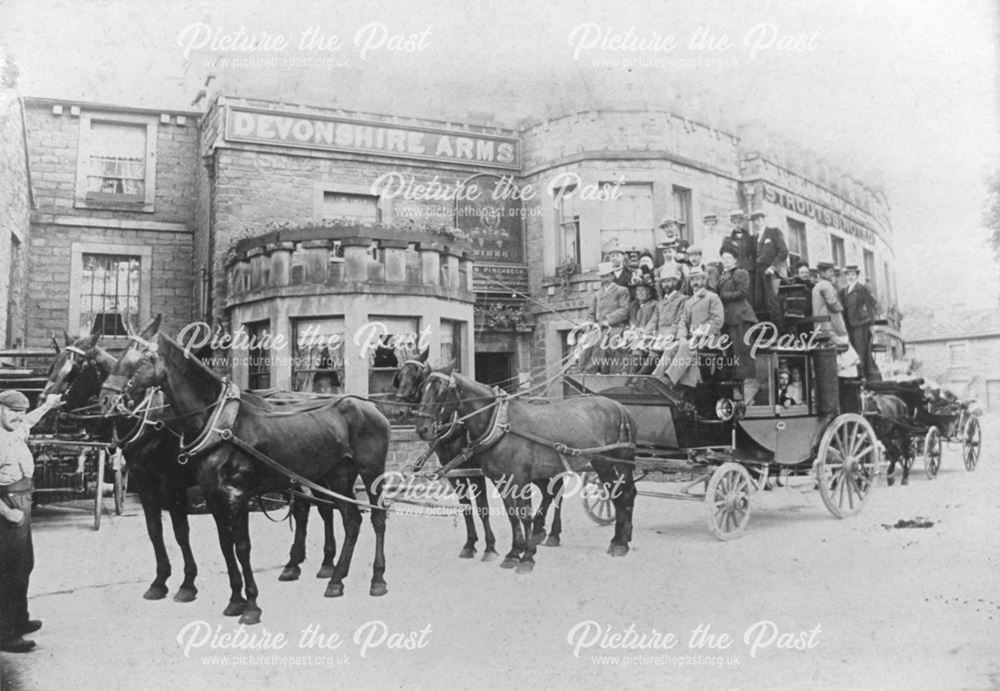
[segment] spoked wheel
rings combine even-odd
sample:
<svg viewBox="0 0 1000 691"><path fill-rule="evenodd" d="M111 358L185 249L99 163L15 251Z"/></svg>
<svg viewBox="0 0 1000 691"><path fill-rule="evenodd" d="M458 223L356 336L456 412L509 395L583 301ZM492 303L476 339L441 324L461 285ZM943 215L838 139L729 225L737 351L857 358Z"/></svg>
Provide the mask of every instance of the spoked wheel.
<svg viewBox="0 0 1000 691"><path fill-rule="evenodd" d="M116 450L112 458L112 466L114 470L114 491L115 513L120 516L124 512L125 499L128 483L128 469L125 463L121 450Z"/></svg>
<svg viewBox="0 0 1000 691"><path fill-rule="evenodd" d="M879 457L877 441L872 426L861 416L850 412L837 417L828 425L821 439L815 463L817 479L822 500L830 512L839 519L859 513L872 491L879 466Z"/></svg>
<svg viewBox="0 0 1000 691"><path fill-rule="evenodd" d="M726 462L717 468L710 478L704 502L708 510L707 520L709 529L719 540L730 540L740 537L745 531L750 519L750 498L757 490L757 485L752 479L746 468L734 462Z"/></svg>
<svg viewBox="0 0 1000 691"><path fill-rule="evenodd" d="M94 529L99 531L100 527L103 510L104 482L104 474L106 459L106 450L102 448L97 450L97 464L94 488L95 495L94 500Z"/></svg>
<svg viewBox="0 0 1000 691"><path fill-rule="evenodd" d="M601 482L596 472L590 471L584 474L582 499L585 512L594 522L600 525L609 525L615 522L615 508L608 491Z"/></svg>
<svg viewBox="0 0 1000 691"><path fill-rule="evenodd" d="M981 426L978 417L974 416L970 416L962 430L962 452L964 464L967 471L972 471L976 468L979 458L981 446Z"/></svg>
<svg viewBox="0 0 1000 691"><path fill-rule="evenodd" d="M763 490L769 479L769 465L764 464L757 466L747 466L747 470L752 482L752 490L753 494Z"/></svg>
<svg viewBox="0 0 1000 691"><path fill-rule="evenodd" d="M924 438L922 453L924 461L924 467L926 476L930 479L934 479L939 471L941 461L942 447L940 432L936 426L931 426Z"/></svg>

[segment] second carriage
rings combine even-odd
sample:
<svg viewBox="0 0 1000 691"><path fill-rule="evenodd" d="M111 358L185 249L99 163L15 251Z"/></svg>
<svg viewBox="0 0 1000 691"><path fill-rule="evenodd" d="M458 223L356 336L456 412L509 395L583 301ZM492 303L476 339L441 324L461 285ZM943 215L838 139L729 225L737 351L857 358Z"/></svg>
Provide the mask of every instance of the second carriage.
<svg viewBox="0 0 1000 691"><path fill-rule="evenodd" d="M880 446L870 423L862 414L862 380L838 375L838 349L833 345L760 348L756 354L756 391L745 391L746 382L706 381L684 396L657 377L646 375L567 375L565 383L567 395L602 395L622 403L637 420L636 480L688 478L681 491L640 490L640 495L705 502L709 530L723 541L740 536L748 526L754 494L764 488L770 476L813 476L824 505L835 517L842 518L858 513L868 500L881 467ZM584 506L593 519L602 523L614 520L610 502L594 492L585 493Z"/></svg>

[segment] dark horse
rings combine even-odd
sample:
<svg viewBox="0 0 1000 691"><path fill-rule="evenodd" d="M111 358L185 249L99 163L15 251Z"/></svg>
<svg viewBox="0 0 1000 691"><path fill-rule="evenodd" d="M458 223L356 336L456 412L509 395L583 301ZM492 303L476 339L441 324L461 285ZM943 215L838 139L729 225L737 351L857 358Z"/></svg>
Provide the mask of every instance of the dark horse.
<svg viewBox="0 0 1000 691"><path fill-rule="evenodd" d="M195 484L192 468L176 464L179 448L178 437L166 431L157 431L158 421L171 413L162 403L162 396L154 396L147 401L148 415L143 423L120 417L109 419L94 432L105 441L117 441L125 458L130 480L130 486L138 492L144 513L147 531L156 558L156 576L143 595L146 600L163 599L168 592L167 581L171 574L171 566L164 541L161 512L166 509L170 514L174 535L182 554L184 563L184 579L173 600L180 602L190 602L196 598L197 590L195 583L197 568L191 548L187 508L187 488ZM102 385L115 364L115 358L97 345L101 335L96 334L70 344L58 354L50 370L50 377L42 394L63 394L66 411L96 411L95 404Z"/></svg>
<svg viewBox="0 0 1000 691"><path fill-rule="evenodd" d="M175 539L182 553L185 577L173 600L188 603L196 598L197 567L190 545L187 490L197 485L192 466L178 464L179 443L177 435L164 428L164 421L173 415L160 392L156 392L145 405L149 407L138 416L103 418L96 427L88 414L81 415L93 436L119 445L126 461L131 487L139 496L145 519L147 534L154 550L156 575L142 597L148 600L162 599L168 592L167 581L173 571L164 540L162 511L169 511ZM43 393L63 394L64 410L85 413L95 411L101 387L115 363L115 357L99 346L100 333L68 343L65 349L57 349L57 356L49 369L49 378ZM278 580L295 580L300 575L300 566L305 558L305 543L309 501L294 500L290 509L295 528L295 536L287 563ZM325 524L324 556L316 578L332 577L336 545L333 532L332 507L322 502L317 506ZM146 338L156 331L160 321L157 316L139 337ZM146 391L136 390L135 395L143 399Z"/></svg>
<svg viewBox="0 0 1000 691"><path fill-rule="evenodd" d="M340 496L335 501L345 524L345 542L326 591L328 598L343 595L343 578L347 576L361 524L360 509L352 499L354 480L360 475L372 504L372 522L377 540L370 594L377 596L387 593L384 577L385 514L374 486L385 467L389 437L389 422L369 403L350 397L275 406L259 394L241 393L164 334L157 333L148 339L136 336L116 364L102 391L102 409L111 412L120 393L128 394L135 388L161 387L174 414L167 426L192 443L181 446L181 455L189 460L215 519L231 585L231 598L224 615L241 615L241 624L259 623L261 611L257 603L258 591L251 564L248 507L250 498L265 492L288 490L294 475L309 482L322 483Z"/></svg>
<svg viewBox="0 0 1000 691"><path fill-rule="evenodd" d="M462 506L467 532L467 540L459 554L459 558L472 558L475 554L478 537L475 525L471 496L476 499L476 512L482 523L486 543L483 561L491 561L498 556L495 547L495 537L490 524L486 477L482 473L460 477L448 476L449 480ZM533 521L532 539L535 543L553 547L561 545L561 525L562 481L560 478L549 492L549 482L537 483L542 492L542 501ZM418 359L405 361L394 378L397 400L413 404L420 402L421 388L433 368L427 362L429 351L425 350ZM445 439L439 438L433 447L442 467L457 456L468 444L468 433L460 426L454 426L454 432ZM455 468L468 471L481 470L477 459L470 458ZM553 500L555 504L551 530L547 533L545 529L545 516Z"/></svg>
<svg viewBox="0 0 1000 691"><path fill-rule="evenodd" d="M889 462L887 473L887 485L893 485L895 464L899 462L902 468L902 476L901 485L907 485L909 473L913 463L913 450L911 442L912 425L910 423L910 409L900 397L890 394L869 394L865 396L863 413L872 422L876 437L883 443Z"/></svg>
<svg viewBox="0 0 1000 691"><path fill-rule="evenodd" d="M636 426L630 414L618 403L600 396L583 396L543 405L537 405L495 394L489 387L452 372L450 367L430 372L423 386L416 428L421 439L432 441L443 429L447 434L455 424L463 425L472 441L473 458L486 474L500 489L512 528L513 543L501 566L525 573L532 570L537 547L530 538L532 523L530 486L564 477L575 449L590 449L589 460L616 507L616 528L608 552L616 557L627 554L632 531L632 514L636 492L633 476Z"/></svg>

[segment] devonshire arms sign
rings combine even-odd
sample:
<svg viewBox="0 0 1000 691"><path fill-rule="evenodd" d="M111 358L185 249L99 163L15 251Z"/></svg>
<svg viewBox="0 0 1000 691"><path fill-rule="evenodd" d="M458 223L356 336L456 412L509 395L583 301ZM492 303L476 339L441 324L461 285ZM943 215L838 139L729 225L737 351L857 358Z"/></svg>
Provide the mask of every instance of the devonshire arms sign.
<svg viewBox="0 0 1000 691"><path fill-rule="evenodd" d="M461 131L390 124L381 122L315 115L292 114L269 110L229 107L227 109L225 137L228 141L254 143L436 161L515 170L520 168L519 142L515 138Z"/></svg>

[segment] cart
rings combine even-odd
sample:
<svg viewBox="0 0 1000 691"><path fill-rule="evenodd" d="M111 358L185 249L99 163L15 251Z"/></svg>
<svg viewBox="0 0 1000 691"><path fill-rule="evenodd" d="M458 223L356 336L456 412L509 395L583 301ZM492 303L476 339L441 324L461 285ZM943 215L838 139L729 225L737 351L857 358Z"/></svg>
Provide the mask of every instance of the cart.
<svg viewBox="0 0 1000 691"><path fill-rule="evenodd" d="M764 487L770 475L813 476L825 507L840 519L859 513L871 495L882 461L874 430L861 413L861 380L837 376L837 347L824 345L759 350L756 355L756 385L745 391L748 383L707 379L692 392L680 393L664 381L649 375L568 374L564 379L566 395L602 395L622 403L635 418L637 429L636 479L687 480L680 492L640 490L639 495L704 502L709 531L724 541L743 535L750 521L752 497ZM590 473L584 477L591 491L584 491L584 508L593 520L603 524L614 521L614 510L607 493L596 488L596 478ZM790 396L781 372L794 372L795 396Z"/></svg>

